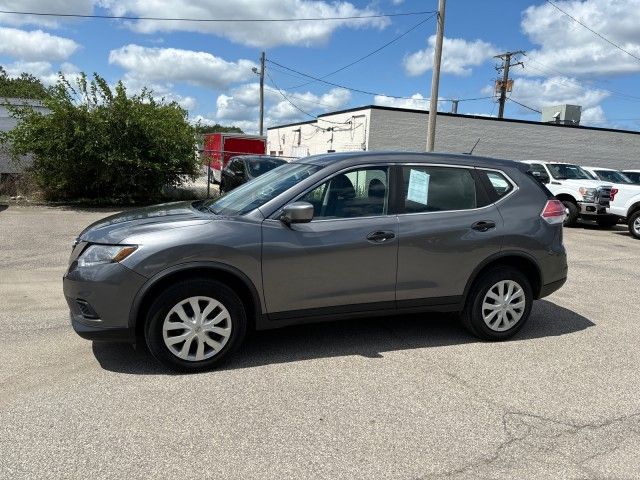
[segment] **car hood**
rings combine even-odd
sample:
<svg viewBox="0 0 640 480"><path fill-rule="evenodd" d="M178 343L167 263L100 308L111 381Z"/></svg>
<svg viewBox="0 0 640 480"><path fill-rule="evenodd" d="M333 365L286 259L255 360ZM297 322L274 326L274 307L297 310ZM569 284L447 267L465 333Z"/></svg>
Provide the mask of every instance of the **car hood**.
<svg viewBox="0 0 640 480"><path fill-rule="evenodd" d="M91 224L79 235L78 240L93 243L116 244L133 235L152 232L185 227L209 222L213 220L214 215L200 212L192 207L192 202L176 202L156 205L139 209L129 210L105 218Z"/></svg>
<svg viewBox="0 0 640 480"><path fill-rule="evenodd" d="M560 183L567 185L572 185L580 187L592 188L596 188L602 186L609 186L613 185L609 182L606 182L597 180L585 179L567 179L563 180L553 180Z"/></svg>

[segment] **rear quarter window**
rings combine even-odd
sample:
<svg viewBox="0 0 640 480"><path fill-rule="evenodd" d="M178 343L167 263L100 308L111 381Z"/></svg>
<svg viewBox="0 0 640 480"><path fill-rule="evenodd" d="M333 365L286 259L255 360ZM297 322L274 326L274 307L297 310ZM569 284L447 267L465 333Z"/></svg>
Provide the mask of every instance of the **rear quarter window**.
<svg viewBox="0 0 640 480"><path fill-rule="evenodd" d="M504 197L514 190L514 184L502 173L497 171L479 170L480 177L489 197L491 203L495 202Z"/></svg>

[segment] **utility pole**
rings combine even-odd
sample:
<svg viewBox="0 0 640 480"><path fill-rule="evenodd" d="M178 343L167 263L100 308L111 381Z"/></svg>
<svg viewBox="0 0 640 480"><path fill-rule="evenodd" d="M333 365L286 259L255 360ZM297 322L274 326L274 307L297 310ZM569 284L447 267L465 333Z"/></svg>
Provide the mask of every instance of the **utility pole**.
<svg viewBox="0 0 640 480"><path fill-rule="evenodd" d="M445 14L446 0L439 0L439 5L438 9L437 22L436 40L434 56L429 113L428 121L427 140L426 152L432 152L434 149L438 99L438 95L440 72L444 31Z"/></svg>
<svg viewBox="0 0 640 480"><path fill-rule="evenodd" d="M259 126L260 136L263 136L264 112L264 86L265 64L265 52L263 51L260 58L260 117Z"/></svg>
<svg viewBox="0 0 640 480"><path fill-rule="evenodd" d="M452 102L451 109L451 113L453 114L457 114L459 101L458 99L452 99L451 102Z"/></svg>
<svg viewBox="0 0 640 480"><path fill-rule="evenodd" d="M494 58L498 58L503 60L503 65L495 68L499 71L502 70L503 76L501 83L499 84L500 90L499 107L498 118L503 118L509 79L509 71L511 66L524 65L521 61L511 65L511 58L516 55L523 54L526 52L520 51L514 52L507 52L495 56Z"/></svg>

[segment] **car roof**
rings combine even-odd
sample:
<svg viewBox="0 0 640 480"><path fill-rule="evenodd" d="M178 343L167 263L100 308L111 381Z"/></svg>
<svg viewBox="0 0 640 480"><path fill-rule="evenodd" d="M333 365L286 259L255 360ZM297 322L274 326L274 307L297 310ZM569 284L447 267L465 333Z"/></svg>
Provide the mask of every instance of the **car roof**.
<svg viewBox="0 0 640 480"><path fill-rule="evenodd" d="M640 173L640 170L638 169L624 169L626 170L622 170L622 172L627 172Z"/></svg>
<svg viewBox="0 0 640 480"><path fill-rule="evenodd" d="M491 168L506 167L522 169L519 162L503 159L499 159L463 154L416 152L382 151L371 152L360 151L354 152L329 153L300 158L292 162L323 166L341 164L345 166L366 163L407 162L413 163L440 164L444 163L454 165Z"/></svg>
<svg viewBox="0 0 640 480"><path fill-rule="evenodd" d="M523 160L520 162L528 164L534 163L547 164L553 164L572 165L577 165L576 163L564 162L557 161L537 160Z"/></svg>

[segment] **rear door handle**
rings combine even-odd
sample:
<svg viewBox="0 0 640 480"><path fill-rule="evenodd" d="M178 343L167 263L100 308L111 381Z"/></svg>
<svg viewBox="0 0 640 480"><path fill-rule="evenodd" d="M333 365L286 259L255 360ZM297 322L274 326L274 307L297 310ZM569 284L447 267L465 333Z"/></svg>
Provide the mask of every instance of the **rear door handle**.
<svg viewBox="0 0 640 480"><path fill-rule="evenodd" d="M395 236L394 232L388 231L376 231L367 235L367 240L371 242L378 243L383 243L396 237Z"/></svg>
<svg viewBox="0 0 640 480"><path fill-rule="evenodd" d="M496 226L495 222L491 221L479 221L475 223L470 227L473 229L480 232L485 232L496 227Z"/></svg>

